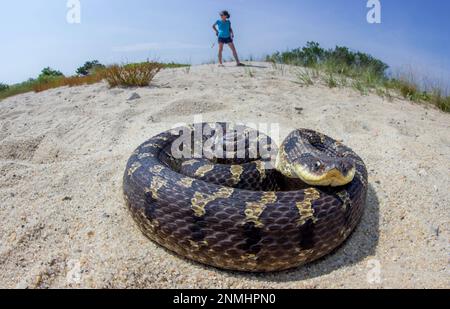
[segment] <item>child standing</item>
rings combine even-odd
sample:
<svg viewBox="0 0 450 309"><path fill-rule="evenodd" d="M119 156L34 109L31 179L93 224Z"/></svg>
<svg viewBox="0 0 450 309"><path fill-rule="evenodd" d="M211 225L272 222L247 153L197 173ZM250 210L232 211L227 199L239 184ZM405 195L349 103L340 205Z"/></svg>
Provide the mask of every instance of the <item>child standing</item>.
<svg viewBox="0 0 450 309"><path fill-rule="evenodd" d="M219 66L223 66L222 56L223 48L224 44L227 44L230 48L236 61L237 66L244 66L239 60L237 52L233 42L234 37L234 33L231 24L230 20L230 15L227 10L220 12L220 19L216 21L216 23L212 26L215 32L218 37L219 52L218 56L219 60Z"/></svg>

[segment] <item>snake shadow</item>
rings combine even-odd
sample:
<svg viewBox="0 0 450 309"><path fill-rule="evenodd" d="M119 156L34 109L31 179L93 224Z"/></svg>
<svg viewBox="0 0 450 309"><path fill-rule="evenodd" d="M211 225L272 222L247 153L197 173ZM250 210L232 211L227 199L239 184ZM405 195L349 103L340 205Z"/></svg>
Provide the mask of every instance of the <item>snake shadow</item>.
<svg viewBox="0 0 450 309"><path fill-rule="evenodd" d="M236 276L252 280L276 282L276 283L298 281L319 277L330 273L341 268L353 265L363 260L367 257L374 255L379 241L379 202L376 191L373 186L369 183L366 206L361 222L347 240L343 244L328 255L316 261L300 267L284 271L272 273L251 273L231 272Z"/></svg>

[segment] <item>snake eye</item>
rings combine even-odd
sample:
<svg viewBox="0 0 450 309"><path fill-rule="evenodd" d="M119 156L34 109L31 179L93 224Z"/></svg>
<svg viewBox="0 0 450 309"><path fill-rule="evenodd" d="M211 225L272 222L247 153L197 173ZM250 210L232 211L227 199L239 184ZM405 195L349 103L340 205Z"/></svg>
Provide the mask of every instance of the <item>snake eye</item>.
<svg viewBox="0 0 450 309"><path fill-rule="evenodd" d="M317 161L314 165L315 170L321 169L320 168L322 165L323 164L319 161Z"/></svg>

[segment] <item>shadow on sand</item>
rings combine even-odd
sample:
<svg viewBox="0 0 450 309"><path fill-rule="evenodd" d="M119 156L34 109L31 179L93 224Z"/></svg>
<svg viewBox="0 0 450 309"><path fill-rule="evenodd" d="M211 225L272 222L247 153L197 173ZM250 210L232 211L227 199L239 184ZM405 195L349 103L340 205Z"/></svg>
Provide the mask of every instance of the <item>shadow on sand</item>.
<svg viewBox="0 0 450 309"><path fill-rule="evenodd" d="M242 63L245 64L241 67L254 68L258 68L265 69L269 68L267 66L263 66L257 65L248 64Z"/></svg>

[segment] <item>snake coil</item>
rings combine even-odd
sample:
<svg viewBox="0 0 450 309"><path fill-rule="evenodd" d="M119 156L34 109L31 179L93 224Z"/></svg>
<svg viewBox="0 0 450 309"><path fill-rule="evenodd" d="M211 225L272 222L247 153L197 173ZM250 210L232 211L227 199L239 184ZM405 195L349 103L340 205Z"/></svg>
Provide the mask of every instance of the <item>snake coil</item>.
<svg viewBox="0 0 450 309"><path fill-rule="evenodd" d="M299 266L325 256L339 246L351 233L361 219L367 195L367 172L363 160L349 148L327 136L310 130L296 130L287 137L277 150L270 138L259 132L246 127L226 131L225 123L209 124L204 123L175 129L161 133L138 147L128 161L123 180L124 197L129 211L144 235L164 247L186 258L224 269L255 272L279 271ZM174 146L186 132L192 138L201 130L200 139L174 147L191 155L198 141L202 143L216 135L216 150L221 149L229 135L234 132L247 136L243 158L234 157L227 159L184 156L180 158L173 155ZM319 156L323 165L333 165L333 174L345 161L353 167L352 180L346 185L337 185L328 179L329 186L309 185L296 178L293 171L304 172L305 168L313 172L319 168L314 161ZM266 149L270 155L263 156L260 151L252 152L251 140L255 141L259 149ZM269 168L274 152L277 156L276 169ZM225 134L217 135L220 127ZM319 178L314 174L311 182ZM232 151L236 155L236 146Z"/></svg>

